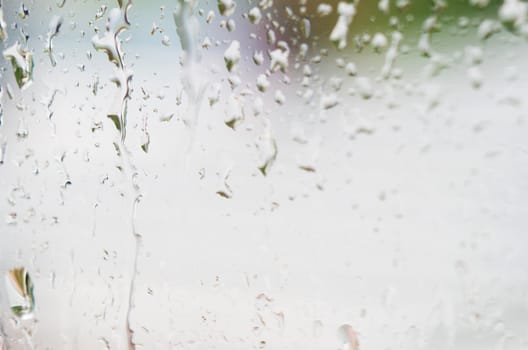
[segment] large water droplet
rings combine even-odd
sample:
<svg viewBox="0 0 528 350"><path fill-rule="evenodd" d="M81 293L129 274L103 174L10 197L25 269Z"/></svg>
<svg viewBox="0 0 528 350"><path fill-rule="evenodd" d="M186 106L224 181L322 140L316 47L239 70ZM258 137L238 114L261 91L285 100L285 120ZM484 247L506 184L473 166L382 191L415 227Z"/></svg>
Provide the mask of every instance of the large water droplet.
<svg viewBox="0 0 528 350"><path fill-rule="evenodd" d="M235 0L218 0L218 8L221 15L225 16L229 16L231 15L235 12L236 4Z"/></svg>
<svg viewBox="0 0 528 350"><path fill-rule="evenodd" d="M338 330L338 336L340 340L343 344L343 350L359 350L359 341L358 334L350 325L347 324L341 325Z"/></svg>
<svg viewBox="0 0 528 350"><path fill-rule="evenodd" d="M257 7L253 7L248 13L248 17L251 23L256 24L258 24L260 21L262 17L262 15L260 9Z"/></svg>
<svg viewBox="0 0 528 350"><path fill-rule="evenodd" d="M11 310L19 319L27 319L32 318L35 306L35 303L33 291L33 284L29 275L25 268L21 267L9 270L6 276L7 290Z"/></svg>
<svg viewBox="0 0 528 350"><path fill-rule="evenodd" d="M241 57L240 56L240 42L236 40L233 40L227 50L225 51L224 56L225 64L228 71L231 72L239 62Z"/></svg>
<svg viewBox="0 0 528 350"><path fill-rule="evenodd" d="M353 18L356 13L356 10L354 4L345 2L339 2L338 7L338 12L339 16L336 24L330 35L330 40L335 43L339 49L345 48L347 44L347 36L349 27L352 22Z"/></svg>
<svg viewBox="0 0 528 350"><path fill-rule="evenodd" d="M10 60L13 68L16 82L19 87L23 89L28 87L32 83L33 75L34 62L33 61L33 54L28 50L22 48L18 42L3 51L3 54L6 59Z"/></svg>

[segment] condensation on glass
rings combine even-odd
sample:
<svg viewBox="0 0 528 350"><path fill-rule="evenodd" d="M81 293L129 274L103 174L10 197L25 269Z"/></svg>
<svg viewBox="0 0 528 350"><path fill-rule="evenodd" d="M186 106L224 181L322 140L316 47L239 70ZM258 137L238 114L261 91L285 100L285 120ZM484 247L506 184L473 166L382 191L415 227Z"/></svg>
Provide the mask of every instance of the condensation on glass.
<svg viewBox="0 0 528 350"><path fill-rule="evenodd" d="M278 0L1 0L0 13L0 349L439 349L520 350L528 347L528 2L521 0L352 0L346 1Z"/></svg>

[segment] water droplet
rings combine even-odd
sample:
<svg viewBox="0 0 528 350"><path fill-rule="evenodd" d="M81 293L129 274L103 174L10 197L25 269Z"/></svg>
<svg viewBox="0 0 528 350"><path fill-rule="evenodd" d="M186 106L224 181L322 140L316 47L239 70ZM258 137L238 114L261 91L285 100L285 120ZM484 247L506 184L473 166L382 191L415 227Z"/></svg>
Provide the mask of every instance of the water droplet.
<svg viewBox="0 0 528 350"><path fill-rule="evenodd" d="M222 16L229 16L233 14L235 12L236 4L235 0L218 0L218 3L217 1L219 11Z"/></svg>
<svg viewBox="0 0 528 350"><path fill-rule="evenodd" d="M264 59L264 57L262 51L255 51L253 55L253 60L256 65L261 65L263 63Z"/></svg>
<svg viewBox="0 0 528 350"><path fill-rule="evenodd" d="M343 325L338 328L338 336L344 347L344 350L359 350L359 341L358 334L350 325L346 324Z"/></svg>
<svg viewBox="0 0 528 350"><path fill-rule="evenodd" d="M467 46L465 49L465 57L466 63L471 64L478 64L482 63L483 57L483 49L477 46Z"/></svg>
<svg viewBox="0 0 528 350"><path fill-rule="evenodd" d="M286 100L286 98L282 91L280 90L276 90L274 97L275 102L280 105L284 104Z"/></svg>
<svg viewBox="0 0 528 350"><path fill-rule="evenodd" d="M317 14L322 17L331 14L333 9L331 5L326 3L322 3L318 5L317 10Z"/></svg>
<svg viewBox="0 0 528 350"><path fill-rule="evenodd" d="M275 44L276 40L276 36L275 31L270 29L270 30L267 31L266 36L267 42L270 46L271 45Z"/></svg>
<svg viewBox="0 0 528 350"><path fill-rule="evenodd" d="M221 85L218 83L214 83L216 84L211 85L209 91L210 89L210 91L207 97L209 102L209 105L212 106L218 102L220 98L221 89Z"/></svg>
<svg viewBox="0 0 528 350"><path fill-rule="evenodd" d="M29 15L29 11L25 4L23 3L22 3L19 8L18 13L19 18L24 19L28 17Z"/></svg>
<svg viewBox="0 0 528 350"><path fill-rule="evenodd" d="M15 44L8 48L3 51L3 54L5 58L10 60L14 71L15 79L19 88L23 89L28 87L32 83L33 75L34 62L33 61L33 54L28 50L22 48L17 41Z"/></svg>
<svg viewBox="0 0 528 350"><path fill-rule="evenodd" d="M303 19L301 22L301 30L305 39L307 39L310 37L311 33L311 23L309 19L307 18L303 18Z"/></svg>
<svg viewBox="0 0 528 350"><path fill-rule="evenodd" d="M357 78L356 79L356 83L357 89L361 97L365 99L368 99L372 97L374 93L374 89L372 85L371 80L367 77L359 77Z"/></svg>
<svg viewBox="0 0 528 350"><path fill-rule="evenodd" d="M283 72L285 72L288 66L288 59L290 51L288 46L286 42L280 41L277 46L280 48L274 50L270 52L270 69L273 73L280 69Z"/></svg>
<svg viewBox="0 0 528 350"><path fill-rule="evenodd" d="M403 35L399 32L395 31L397 32L393 32L392 37L391 46L387 51L384 64L381 71L382 78L388 78L391 74L392 69L393 71L393 66L397 56L398 52L399 45L403 38Z"/></svg>
<svg viewBox="0 0 528 350"><path fill-rule="evenodd" d="M0 165L4 164L5 160L7 146L7 142L6 141L2 141L0 144Z"/></svg>
<svg viewBox="0 0 528 350"><path fill-rule="evenodd" d="M228 100L226 113L226 117L225 124L232 129L235 129L237 124L244 119L244 112L240 100L237 96L232 96Z"/></svg>
<svg viewBox="0 0 528 350"><path fill-rule="evenodd" d="M205 37L202 42L201 46L203 47L201 48L209 49L211 47L212 43L209 37Z"/></svg>
<svg viewBox="0 0 528 350"><path fill-rule="evenodd" d="M7 40L8 36L7 29L7 25L4 19L3 14L3 10L0 6L0 40L3 41Z"/></svg>
<svg viewBox="0 0 528 350"><path fill-rule="evenodd" d="M471 84L473 88L477 89L480 88L483 82L483 76L481 71L479 67L475 66L468 68L467 74Z"/></svg>
<svg viewBox="0 0 528 350"><path fill-rule="evenodd" d="M229 19L226 24L226 28L229 32L233 32L236 28L236 24L234 20L233 19Z"/></svg>
<svg viewBox="0 0 528 350"><path fill-rule="evenodd" d="M273 4L273 0L261 0L259 3L259 7L262 9L266 9L271 7Z"/></svg>
<svg viewBox="0 0 528 350"><path fill-rule="evenodd" d="M224 59L226 67L229 72L231 72L239 62L241 57L240 56L240 42L236 40L233 40L228 48L225 52L224 55Z"/></svg>
<svg viewBox="0 0 528 350"><path fill-rule="evenodd" d="M374 49L374 50L379 51L382 49L383 49L388 45L388 41L386 37L383 33L376 33L373 37L371 43Z"/></svg>
<svg viewBox="0 0 528 350"><path fill-rule="evenodd" d="M478 28L478 34L479 38L483 40L486 39L490 38L493 34L499 32L501 28L501 25L497 21L490 19L484 19L480 24Z"/></svg>
<svg viewBox="0 0 528 350"><path fill-rule="evenodd" d="M230 187L228 183L228 179L230 174L230 170L228 170L225 175L223 179L223 188L217 191L216 194L223 198L228 199L230 199L233 195L232 189Z"/></svg>
<svg viewBox="0 0 528 350"><path fill-rule="evenodd" d="M380 0L378 4L378 9L383 12L383 13L388 14L390 6L389 1L390 0Z"/></svg>
<svg viewBox="0 0 528 350"><path fill-rule="evenodd" d="M351 3L339 2L338 7L338 12L339 16L336 24L330 35L330 40L336 44L339 49L344 49L347 44L347 36L349 27L356 13L355 5Z"/></svg>
<svg viewBox="0 0 528 350"><path fill-rule="evenodd" d="M256 24L258 24L260 21L262 17L262 15L260 9L257 7L253 7L248 13L248 17L251 23Z"/></svg>
<svg viewBox="0 0 528 350"><path fill-rule="evenodd" d="M265 130L263 135L259 138L256 146L259 150L261 154L262 161L262 165L258 168L262 175L267 176L269 173L271 167L275 161L278 154L278 148L275 139L272 137L270 127L268 121L268 125Z"/></svg>
<svg viewBox="0 0 528 350"><path fill-rule="evenodd" d="M257 78L256 85L259 91L264 92L265 92L270 85L270 83L266 75L264 74L260 74Z"/></svg>
<svg viewBox="0 0 528 350"><path fill-rule="evenodd" d="M107 115L107 117L111 120L118 131L121 131L122 129L122 124L120 119L118 115Z"/></svg>
<svg viewBox="0 0 528 350"><path fill-rule="evenodd" d="M44 51L48 53L48 55L52 66L56 66L56 61L53 54L53 39L57 36L62 25L63 20L62 17L58 16L54 16L50 23L49 28L47 40L47 49Z"/></svg>
<svg viewBox="0 0 528 350"><path fill-rule="evenodd" d="M98 51L104 51L107 55L109 60L119 68L122 64L121 60L120 43L117 37L119 32L127 28L127 24L120 21L122 14L121 10L118 8L113 8L109 14L105 34L101 37L95 35L92 39L93 46Z"/></svg>
<svg viewBox="0 0 528 350"><path fill-rule="evenodd" d="M499 9L499 19L505 24L508 29L518 29L526 23L528 12L528 8L527 4L519 0L505 0L502 5Z"/></svg>
<svg viewBox="0 0 528 350"><path fill-rule="evenodd" d="M207 15L206 19L206 23L211 24L214 19L215 15L214 11L210 10Z"/></svg>
<svg viewBox="0 0 528 350"><path fill-rule="evenodd" d="M477 7L483 8L489 5L490 0L470 0L470 4Z"/></svg>
<svg viewBox="0 0 528 350"><path fill-rule="evenodd" d="M97 11L96 11L95 15L95 19L98 20L102 18L105 15L108 8L106 5L101 5Z"/></svg>
<svg viewBox="0 0 528 350"><path fill-rule="evenodd" d="M355 64L356 63L350 62L348 63L347 63L345 67L345 71L346 71L348 75L353 76L357 75L357 68Z"/></svg>
<svg viewBox="0 0 528 350"><path fill-rule="evenodd" d="M253 105L253 113L257 116L262 114L264 109L264 103L262 99L263 98L258 97L254 100Z"/></svg>
<svg viewBox="0 0 528 350"><path fill-rule="evenodd" d="M148 153L150 144L150 134L145 130L142 135L141 147L142 149L145 153Z"/></svg>
<svg viewBox="0 0 528 350"><path fill-rule="evenodd" d="M21 117L18 128L16 133L17 137L22 139L27 137L29 134L29 132L27 128L25 119Z"/></svg>
<svg viewBox="0 0 528 350"><path fill-rule="evenodd" d="M35 306L35 303L33 291L33 284L29 275L25 268L21 267L9 270L6 276L7 292L9 297L10 307L15 316L21 319L32 319Z"/></svg>
<svg viewBox="0 0 528 350"><path fill-rule="evenodd" d="M335 94L329 94L331 95L322 96L321 99L321 105L323 109L330 109L338 105L339 101L337 95Z"/></svg>

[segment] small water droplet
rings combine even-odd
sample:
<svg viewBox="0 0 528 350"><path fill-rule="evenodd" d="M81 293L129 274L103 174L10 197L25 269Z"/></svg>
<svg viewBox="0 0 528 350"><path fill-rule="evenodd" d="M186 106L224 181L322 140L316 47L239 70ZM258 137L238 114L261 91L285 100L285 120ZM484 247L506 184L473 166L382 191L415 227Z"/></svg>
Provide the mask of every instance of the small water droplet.
<svg viewBox="0 0 528 350"><path fill-rule="evenodd" d="M367 77L359 77L356 79L356 83L357 89L361 97L365 99L368 99L372 97L374 93L374 89L372 85L371 80Z"/></svg>
<svg viewBox="0 0 528 350"><path fill-rule="evenodd" d="M340 103L336 94L329 94L331 95L322 96L321 99L321 105L323 109L330 109L338 105Z"/></svg>
<svg viewBox="0 0 528 350"><path fill-rule="evenodd" d="M261 65L263 63L264 59L264 57L262 51L255 51L253 55L253 60L256 65Z"/></svg>
<svg viewBox="0 0 528 350"><path fill-rule="evenodd" d="M263 135L258 139L257 148L261 151L262 165L258 168L262 175L267 176L271 167L275 161L277 157L278 153L278 148L275 139L271 135L270 125L268 125Z"/></svg>
<svg viewBox="0 0 528 350"><path fill-rule="evenodd" d="M22 3L19 8L18 13L19 18L24 19L28 17L29 15L29 11L27 7L24 3Z"/></svg>
<svg viewBox="0 0 528 350"><path fill-rule="evenodd" d="M322 3L318 5L317 10L317 14L322 17L331 14L333 9L331 5L326 3Z"/></svg>
<svg viewBox="0 0 528 350"><path fill-rule="evenodd" d="M270 83L266 75L264 74L260 74L257 78L256 83L257 89L262 92L265 92L270 85Z"/></svg>
<svg viewBox="0 0 528 350"><path fill-rule="evenodd" d="M307 18L303 18L301 22L301 30L305 39L307 39L310 37L311 33L311 23L309 19Z"/></svg>
<svg viewBox="0 0 528 350"><path fill-rule="evenodd" d="M373 37L371 43L374 49L374 50L379 51L383 49L388 45L388 41L386 37L383 33L376 33Z"/></svg>
<svg viewBox="0 0 528 350"><path fill-rule="evenodd" d="M483 76L481 71L479 67L475 66L468 68L467 74L471 84L473 88L477 89L480 88L483 82Z"/></svg>
<svg viewBox="0 0 528 350"><path fill-rule="evenodd" d="M355 64L356 63L350 62L348 63L347 63L345 67L345 71L346 71L348 75L353 76L357 75L357 68Z"/></svg>
<svg viewBox="0 0 528 350"><path fill-rule="evenodd" d="M495 20L491 19L484 19L480 24L478 28L478 37L482 40L490 38L493 34L499 32L501 28L501 26L499 22Z"/></svg>
<svg viewBox="0 0 528 350"><path fill-rule="evenodd" d="M210 10L207 15L206 19L206 23L208 24L212 23L213 19L214 21L215 15L214 11Z"/></svg>
<svg viewBox="0 0 528 350"><path fill-rule="evenodd" d="M229 19L226 23L226 28L229 32L233 32L236 28L236 23L233 19Z"/></svg>
<svg viewBox="0 0 528 350"><path fill-rule="evenodd" d="M285 103L286 99L286 98L282 91L280 90L276 90L275 94L274 99L277 104L282 105Z"/></svg>

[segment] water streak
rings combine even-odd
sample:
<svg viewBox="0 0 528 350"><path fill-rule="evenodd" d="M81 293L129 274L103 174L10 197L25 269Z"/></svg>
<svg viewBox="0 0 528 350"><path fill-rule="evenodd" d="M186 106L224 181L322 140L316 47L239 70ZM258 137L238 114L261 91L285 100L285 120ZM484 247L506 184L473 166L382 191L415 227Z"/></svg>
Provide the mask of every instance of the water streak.
<svg viewBox="0 0 528 350"><path fill-rule="evenodd" d="M47 47L45 51L46 53L47 51L52 66L56 66L56 62L55 58L53 54L53 40L58 34L62 25L63 21L62 17L58 16L54 16L50 23L48 35L47 40Z"/></svg>
<svg viewBox="0 0 528 350"><path fill-rule="evenodd" d="M138 263L141 249L143 245L142 235L137 231L135 220L137 211L137 206L140 202L142 198L142 195L138 195L135 199L133 204L132 211L132 231L135 242L135 250L133 266L133 271L132 276L129 287L129 293L128 304L126 318L127 342L129 350L136 349L135 342L134 344L133 337L134 331L132 327L130 318L132 310L134 306L134 299L136 288L136 281L138 273Z"/></svg>
<svg viewBox="0 0 528 350"><path fill-rule="evenodd" d="M92 39L92 43L95 49L99 51L104 51L107 55L110 62L114 63L116 70L115 76L111 79L120 89L120 98L121 104L118 116L110 113L109 118L115 117L118 122L114 121L121 136L121 142L124 143L126 136L127 108L131 90L130 85L133 75L131 71L125 66L124 57L121 47L121 42L119 36L121 32L128 29L130 25L128 18L128 12L132 4L130 0L125 4L120 0L118 2L120 7L112 9L109 14L105 32L102 37L95 35Z"/></svg>

